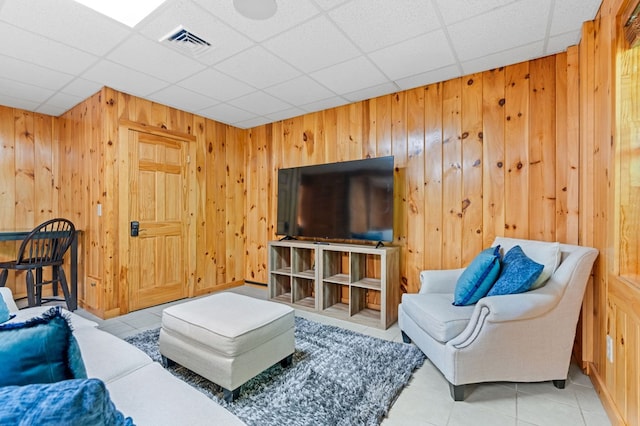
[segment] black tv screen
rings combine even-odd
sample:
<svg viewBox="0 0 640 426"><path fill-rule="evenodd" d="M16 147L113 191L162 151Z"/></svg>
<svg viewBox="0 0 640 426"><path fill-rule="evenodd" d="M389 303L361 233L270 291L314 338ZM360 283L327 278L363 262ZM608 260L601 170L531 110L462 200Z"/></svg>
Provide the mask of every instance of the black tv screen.
<svg viewBox="0 0 640 426"><path fill-rule="evenodd" d="M302 237L322 239L334 239L378 241L393 241L394 169L394 156L376 158L280 169L278 173L277 234L289 237Z"/></svg>

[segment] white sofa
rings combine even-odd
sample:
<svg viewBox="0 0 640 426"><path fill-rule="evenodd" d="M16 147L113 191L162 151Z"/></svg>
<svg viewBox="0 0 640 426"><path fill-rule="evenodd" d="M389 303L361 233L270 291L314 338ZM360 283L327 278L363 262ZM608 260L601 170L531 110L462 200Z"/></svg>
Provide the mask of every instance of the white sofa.
<svg viewBox="0 0 640 426"><path fill-rule="evenodd" d="M556 387L563 388L567 377L580 309L586 285L598 252L592 248L559 243L560 263L543 287L523 293L484 297L475 304L467 306L452 306L456 284L465 269L423 271L420 276L421 286L418 294L404 294L399 309L399 325L406 343L413 341L449 381L452 398L457 401L464 400L465 384L500 381L521 382L553 381ZM497 237L492 246L500 245L505 253L515 245L520 245L525 253L539 263L545 263L535 257L555 243Z"/></svg>
<svg viewBox="0 0 640 426"><path fill-rule="evenodd" d="M69 312L76 339L80 347L88 378L99 378L105 383L111 398L118 410L126 416L131 417L136 425L224 425L245 425L242 421L230 412L203 394L174 376L139 349L112 335L98 329L96 323ZM46 306L18 310L10 289L2 287L0 292L10 311L17 316L9 322L21 322L41 314L51 308Z"/></svg>

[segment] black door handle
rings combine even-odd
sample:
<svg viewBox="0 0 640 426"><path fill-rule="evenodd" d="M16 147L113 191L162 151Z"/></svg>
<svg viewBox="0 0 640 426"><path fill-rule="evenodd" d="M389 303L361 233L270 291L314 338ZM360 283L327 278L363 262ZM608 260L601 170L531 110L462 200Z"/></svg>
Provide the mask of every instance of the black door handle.
<svg viewBox="0 0 640 426"><path fill-rule="evenodd" d="M131 221L130 224L130 236L135 237L137 237L139 234L139 222L137 221Z"/></svg>

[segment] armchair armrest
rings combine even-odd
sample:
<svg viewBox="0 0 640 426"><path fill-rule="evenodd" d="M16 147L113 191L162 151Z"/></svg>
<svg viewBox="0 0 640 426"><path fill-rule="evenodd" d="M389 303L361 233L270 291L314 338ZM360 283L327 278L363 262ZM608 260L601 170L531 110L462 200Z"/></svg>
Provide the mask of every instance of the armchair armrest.
<svg viewBox="0 0 640 426"><path fill-rule="evenodd" d="M425 270L420 273L420 279L421 285L419 293L453 293L458 279L466 268L461 268L459 269L437 270Z"/></svg>
<svg viewBox="0 0 640 426"><path fill-rule="evenodd" d="M448 342L459 350L471 344L481 332L483 323L490 322L494 324L527 320L540 317L553 309L559 301L560 297L557 291L545 288L532 292L486 297L480 299L476 305L470 321L464 331Z"/></svg>

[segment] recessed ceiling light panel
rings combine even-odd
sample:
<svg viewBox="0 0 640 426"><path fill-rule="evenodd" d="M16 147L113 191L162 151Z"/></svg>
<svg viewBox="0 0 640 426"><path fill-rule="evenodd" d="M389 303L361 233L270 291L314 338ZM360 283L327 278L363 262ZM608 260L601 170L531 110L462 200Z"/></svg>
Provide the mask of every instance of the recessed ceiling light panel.
<svg viewBox="0 0 640 426"><path fill-rule="evenodd" d="M127 0L74 0L79 3L128 26L132 28L136 25L163 3L166 0L137 0L133 1Z"/></svg>
<svg viewBox="0 0 640 426"><path fill-rule="evenodd" d="M234 7L240 14L250 19L257 20L264 20L272 17L277 12L277 5L275 0L233 0Z"/></svg>

